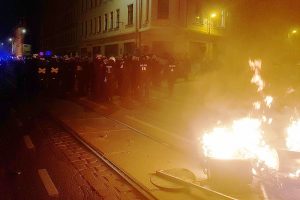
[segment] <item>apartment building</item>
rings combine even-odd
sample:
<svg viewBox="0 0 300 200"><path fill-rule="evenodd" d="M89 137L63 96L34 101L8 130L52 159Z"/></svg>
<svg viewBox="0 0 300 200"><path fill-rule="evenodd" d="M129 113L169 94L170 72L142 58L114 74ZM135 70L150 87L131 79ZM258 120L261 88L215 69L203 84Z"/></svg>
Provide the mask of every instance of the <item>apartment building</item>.
<svg viewBox="0 0 300 200"><path fill-rule="evenodd" d="M45 31L41 41L46 42L42 46L44 50L50 48L59 52L70 53L76 53L91 56L100 53L108 56L112 55L116 56L126 54L141 53L170 54L179 55L187 54L198 59L208 58L212 58L214 46L221 37L226 25L227 14L222 4L211 3L209 0L75 0L66 4L61 10L63 14L58 11L56 16L46 16L51 23L51 18L56 18L54 25L61 28L49 34Z"/></svg>

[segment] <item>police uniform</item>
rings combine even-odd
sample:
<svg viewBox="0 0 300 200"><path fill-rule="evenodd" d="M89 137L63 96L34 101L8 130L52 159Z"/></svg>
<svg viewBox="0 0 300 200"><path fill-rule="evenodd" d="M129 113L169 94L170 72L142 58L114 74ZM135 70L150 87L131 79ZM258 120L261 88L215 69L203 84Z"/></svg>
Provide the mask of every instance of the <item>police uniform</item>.
<svg viewBox="0 0 300 200"><path fill-rule="evenodd" d="M122 98L128 97L129 92L131 83L131 76L130 78L131 72L131 68L132 64L129 56L124 56L120 62L118 68L119 66L120 74L120 94Z"/></svg>
<svg viewBox="0 0 300 200"><path fill-rule="evenodd" d="M40 91L46 91L48 87L48 73L49 63L45 58L42 57L38 60L37 65L37 73L39 88Z"/></svg>
<svg viewBox="0 0 300 200"><path fill-rule="evenodd" d="M138 80L139 94L143 97L149 98L149 77L150 73L149 58L145 56L143 56L142 59L140 59L138 67Z"/></svg>
<svg viewBox="0 0 300 200"><path fill-rule="evenodd" d="M105 63L105 74L104 78L105 92L105 97L107 101L111 102L113 97L114 91L114 78L115 58L112 57L108 59L110 60L106 60Z"/></svg>
<svg viewBox="0 0 300 200"><path fill-rule="evenodd" d="M69 93L73 92L75 83L75 61L70 58L67 56L64 57L63 66L63 81L62 86L64 89L64 93Z"/></svg>
<svg viewBox="0 0 300 200"><path fill-rule="evenodd" d="M178 69L176 63L174 59L170 59L170 60L167 67L167 78L168 84L169 96L172 96L173 94L174 85L178 75Z"/></svg>
<svg viewBox="0 0 300 200"><path fill-rule="evenodd" d="M59 61L57 56L55 56L51 59L50 63L49 72L49 88L51 92L53 95L57 94L60 85L61 69L61 63Z"/></svg>
<svg viewBox="0 0 300 200"><path fill-rule="evenodd" d="M140 58L136 56L132 56L131 61L131 71L130 69L131 77L131 89L132 95L138 95L138 85L139 87L138 79L139 63Z"/></svg>
<svg viewBox="0 0 300 200"><path fill-rule="evenodd" d="M76 81L75 86L76 84L75 88L76 88L78 93L80 94L78 95L83 95L84 91L82 90L84 90L83 83L83 70L84 64L83 60L78 57L76 58L75 59L75 71Z"/></svg>
<svg viewBox="0 0 300 200"><path fill-rule="evenodd" d="M105 73L104 60L104 56L98 54L94 60L93 65L94 70L93 77L94 75L93 88L94 88L93 95L94 96L99 99L103 99L105 95L104 94L104 79Z"/></svg>

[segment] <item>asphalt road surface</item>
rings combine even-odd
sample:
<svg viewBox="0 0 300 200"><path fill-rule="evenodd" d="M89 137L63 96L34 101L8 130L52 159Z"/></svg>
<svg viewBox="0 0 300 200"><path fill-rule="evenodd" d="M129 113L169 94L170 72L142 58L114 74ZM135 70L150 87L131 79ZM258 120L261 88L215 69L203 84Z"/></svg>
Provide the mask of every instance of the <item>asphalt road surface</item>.
<svg viewBox="0 0 300 200"><path fill-rule="evenodd" d="M57 124L43 114L38 112L33 112L24 107L19 107L16 111L13 107L10 111L10 116L6 122L1 124L0 135L0 199L6 200L15 199L39 199L43 200L48 199L70 199L74 200L91 199L143 199L143 197L112 170L97 158Z"/></svg>

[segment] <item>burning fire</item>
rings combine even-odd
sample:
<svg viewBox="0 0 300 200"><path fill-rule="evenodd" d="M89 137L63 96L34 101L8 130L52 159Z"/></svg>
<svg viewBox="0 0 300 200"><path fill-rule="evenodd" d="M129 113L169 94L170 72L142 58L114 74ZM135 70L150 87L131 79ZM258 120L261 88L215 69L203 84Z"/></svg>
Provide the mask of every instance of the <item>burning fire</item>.
<svg viewBox="0 0 300 200"><path fill-rule="evenodd" d="M295 151L300 152L300 120L296 120L298 121L293 121L289 127L287 129L286 145L289 150L291 151Z"/></svg>
<svg viewBox="0 0 300 200"><path fill-rule="evenodd" d="M212 132L204 134L203 139L203 148L205 156L213 158L222 159L238 159L245 160L247 159L256 160L263 163L268 167L272 169L278 169L278 159L276 151L272 149L266 145L263 139L261 127L262 123L260 119L245 118L238 120L234 121L230 128L221 127L223 128L214 128Z"/></svg>
<svg viewBox="0 0 300 200"><path fill-rule="evenodd" d="M289 177L292 178L300 178L300 169L298 170L294 173L289 173Z"/></svg>
<svg viewBox="0 0 300 200"><path fill-rule="evenodd" d="M287 127L286 133L287 131L286 141L286 145L289 151L291 151L300 152L300 119L297 120L292 122L288 128ZM293 179L297 179L300 178L300 169L298 169L293 172L289 173L289 175L288 176Z"/></svg>
<svg viewBox="0 0 300 200"><path fill-rule="evenodd" d="M271 169L278 170L279 166L279 159L276 150L266 144L263 137L262 123L272 124L272 119L264 115L264 108L270 109L273 101L273 96L263 96L263 90L265 87L265 83L260 75L261 67L261 60L250 60L249 65L254 74L250 82L254 84L258 87L257 91L262 95L262 99L253 103L254 110L261 110L261 117L257 118L252 118L248 117L240 119L234 121L230 127L216 127L210 132L204 133L202 140L202 146L205 156L218 159L231 159L252 160L256 161L257 167L262 165ZM300 129L300 122L299 127Z"/></svg>
<svg viewBox="0 0 300 200"><path fill-rule="evenodd" d="M260 73L261 67L262 62L259 60L254 60L256 61L249 60L249 65L251 69L254 73L253 78L252 76L251 83L257 84L256 85L258 86L258 90L256 91L260 92L264 90L265 84L261 77Z"/></svg>

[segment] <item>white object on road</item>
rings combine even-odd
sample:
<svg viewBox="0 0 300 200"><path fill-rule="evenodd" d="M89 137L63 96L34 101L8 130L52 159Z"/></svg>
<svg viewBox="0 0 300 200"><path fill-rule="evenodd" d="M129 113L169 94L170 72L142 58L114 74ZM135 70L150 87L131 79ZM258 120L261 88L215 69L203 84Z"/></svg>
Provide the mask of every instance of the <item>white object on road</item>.
<svg viewBox="0 0 300 200"><path fill-rule="evenodd" d="M23 138L26 146L28 149L34 149L35 147L29 135L25 135Z"/></svg>
<svg viewBox="0 0 300 200"><path fill-rule="evenodd" d="M45 169L39 169L38 172L39 176L43 183L45 188L47 191L49 196L54 197L58 197L59 194L57 189L48 173L49 172Z"/></svg>

